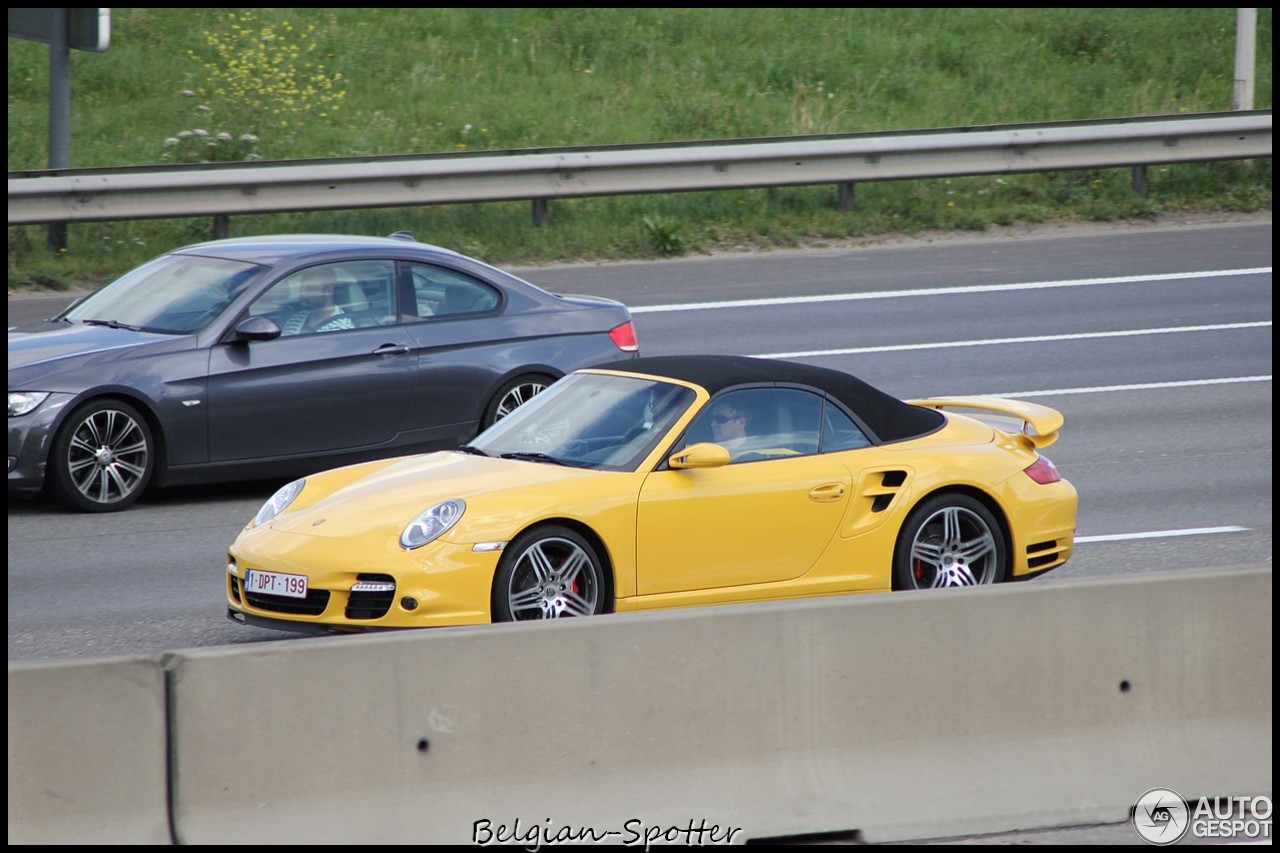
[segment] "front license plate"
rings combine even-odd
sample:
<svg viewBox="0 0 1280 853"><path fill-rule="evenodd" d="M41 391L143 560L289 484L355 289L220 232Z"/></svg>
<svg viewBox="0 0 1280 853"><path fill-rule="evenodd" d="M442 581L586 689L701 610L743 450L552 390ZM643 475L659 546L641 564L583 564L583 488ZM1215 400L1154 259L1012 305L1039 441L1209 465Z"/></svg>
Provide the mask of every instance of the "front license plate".
<svg viewBox="0 0 1280 853"><path fill-rule="evenodd" d="M268 594L296 598L306 598L308 589L308 580L307 576L255 570L246 570L244 585L246 592Z"/></svg>

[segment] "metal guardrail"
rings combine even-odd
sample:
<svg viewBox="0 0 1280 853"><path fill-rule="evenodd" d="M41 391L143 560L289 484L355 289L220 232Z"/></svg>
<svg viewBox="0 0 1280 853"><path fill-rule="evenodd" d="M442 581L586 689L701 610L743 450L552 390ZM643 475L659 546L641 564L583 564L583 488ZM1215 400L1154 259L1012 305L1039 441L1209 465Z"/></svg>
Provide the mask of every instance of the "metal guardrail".
<svg viewBox="0 0 1280 853"><path fill-rule="evenodd" d="M1134 188L1143 191L1146 166L1171 163L1271 157L1273 115L1267 110L1186 116L1172 116L760 140L735 140L668 145L554 149L408 157L403 156L244 164L11 173L8 182L9 225L209 216L518 200L533 200L535 218L543 218L548 199L823 184L839 185L841 208L852 208L852 185L861 182L1134 166Z"/></svg>

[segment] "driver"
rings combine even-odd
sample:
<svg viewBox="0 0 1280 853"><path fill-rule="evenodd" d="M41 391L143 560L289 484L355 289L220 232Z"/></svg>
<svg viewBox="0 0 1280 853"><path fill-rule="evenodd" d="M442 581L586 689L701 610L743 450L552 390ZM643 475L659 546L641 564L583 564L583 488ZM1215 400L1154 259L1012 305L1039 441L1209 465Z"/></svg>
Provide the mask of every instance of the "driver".
<svg viewBox="0 0 1280 853"><path fill-rule="evenodd" d="M748 419L746 412L729 402L718 402L713 407L711 413L711 431L714 442L729 449L731 453L736 449L740 449L747 439Z"/></svg>
<svg viewBox="0 0 1280 853"><path fill-rule="evenodd" d="M301 278L300 301L301 307L286 319L282 327L282 335L295 335L304 333L321 332L355 328L354 322L334 301L336 277L331 267L316 267L304 271Z"/></svg>

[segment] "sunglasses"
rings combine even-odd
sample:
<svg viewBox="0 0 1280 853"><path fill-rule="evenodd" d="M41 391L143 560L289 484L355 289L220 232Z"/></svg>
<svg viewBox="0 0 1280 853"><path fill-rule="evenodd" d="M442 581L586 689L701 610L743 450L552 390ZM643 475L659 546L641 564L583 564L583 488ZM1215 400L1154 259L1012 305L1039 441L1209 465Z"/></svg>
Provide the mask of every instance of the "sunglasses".
<svg viewBox="0 0 1280 853"><path fill-rule="evenodd" d="M712 414L711 421L714 424L718 424L743 417L740 415Z"/></svg>

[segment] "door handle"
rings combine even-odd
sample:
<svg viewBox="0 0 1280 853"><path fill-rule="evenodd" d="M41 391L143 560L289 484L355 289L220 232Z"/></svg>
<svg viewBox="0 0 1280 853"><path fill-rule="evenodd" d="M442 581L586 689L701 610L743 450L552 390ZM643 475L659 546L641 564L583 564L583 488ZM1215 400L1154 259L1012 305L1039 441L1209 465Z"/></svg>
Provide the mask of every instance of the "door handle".
<svg viewBox="0 0 1280 853"><path fill-rule="evenodd" d="M405 345L389 344L385 344L373 350L373 354L381 356L388 355L395 355L404 354L409 352L409 348Z"/></svg>
<svg viewBox="0 0 1280 853"><path fill-rule="evenodd" d="M808 497L814 501L823 502L828 502L840 500L845 495L845 485L842 483L830 483L817 486L809 490Z"/></svg>

